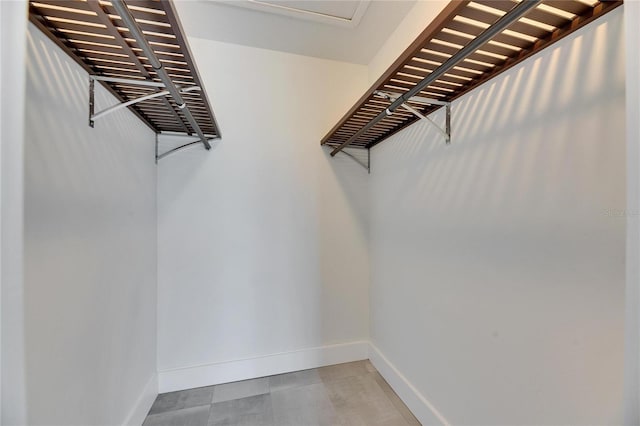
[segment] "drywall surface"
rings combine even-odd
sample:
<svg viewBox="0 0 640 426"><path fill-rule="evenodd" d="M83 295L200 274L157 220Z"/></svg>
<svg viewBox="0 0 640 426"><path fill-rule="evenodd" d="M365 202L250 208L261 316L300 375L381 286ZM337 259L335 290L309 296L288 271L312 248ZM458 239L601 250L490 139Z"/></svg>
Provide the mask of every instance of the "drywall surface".
<svg viewBox="0 0 640 426"><path fill-rule="evenodd" d="M88 75L63 52L31 25L28 37L25 150L25 309L28 424L115 425L131 421L130 412L156 374L156 178L153 132L127 110L122 110L96 123L95 130L88 126ZM101 109L117 101L97 84L96 109Z"/></svg>
<svg viewBox="0 0 640 426"><path fill-rule="evenodd" d="M168 156L158 164L159 367L161 372L368 339L368 293L369 273L366 224L363 218L368 204L367 171L344 155L332 160L318 142L366 88L367 67L193 38L189 41L224 136L209 153L199 146Z"/></svg>
<svg viewBox="0 0 640 426"><path fill-rule="evenodd" d="M1 425L26 424L26 408L24 374L23 249L23 190L24 92L25 86L24 65L26 48L27 8L27 1L2 1L0 5L0 91L2 95L0 101L0 230L1 241L0 250L1 315L0 370L1 374L0 421Z"/></svg>
<svg viewBox="0 0 640 426"><path fill-rule="evenodd" d="M450 424L618 424L622 422L625 249L625 76L622 9L618 9L458 100L453 106L453 142L445 147L441 135L426 123L413 126L372 149L371 202L371 341L390 362ZM422 416L423 424L437 424L436 417Z"/></svg>
<svg viewBox="0 0 640 426"><path fill-rule="evenodd" d="M627 208L626 212L627 228L626 280L625 359L625 425L640 425L639 379L640 347L639 335L640 331L640 271L640 85L637 77L640 73L640 25L640 1L629 1L624 3L626 62L626 96L627 184Z"/></svg>
<svg viewBox="0 0 640 426"><path fill-rule="evenodd" d="M450 1L444 0L420 0L415 2L412 8L395 30L388 38L368 64L369 83L373 84L389 67L400 55L425 29L438 15Z"/></svg>

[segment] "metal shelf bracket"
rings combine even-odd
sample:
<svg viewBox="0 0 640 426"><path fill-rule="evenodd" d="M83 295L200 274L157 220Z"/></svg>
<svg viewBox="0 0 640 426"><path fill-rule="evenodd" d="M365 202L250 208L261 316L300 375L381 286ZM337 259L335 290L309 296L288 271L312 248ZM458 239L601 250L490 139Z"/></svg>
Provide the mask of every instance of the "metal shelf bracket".
<svg viewBox="0 0 640 426"><path fill-rule="evenodd" d="M415 96L409 99L410 101L427 105L437 105L444 106L446 111L445 123L445 127L443 128L433 120L405 102L404 102L399 106L410 112L420 119L425 120L434 126L444 136L446 145L451 143L451 103L434 99ZM374 95L388 100L392 103L402 96L401 94L379 91L375 91ZM392 115L392 111L387 111L387 115Z"/></svg>
<svg viewBox="0 0 640 426"><path fill-rule="evenodd" d="M186 148L202 143L202 139L195 135L194 136L180 135L170 135L173 137L180 137L189 138L196 137L198 139L192 140L162 153L159 153L159 142L158 138L159 134L156 134L156 165L162 159L168 156ZM206 137L207 142L211 142L219 138L211 137Z"/></svg>
<svg viewBox="0 0 640 426"><path fill-rule="evenodd" d="M126 84L161 88L165 87L163 83L153 82L154 81L127 79L106 77L90 75L89 92L89 123L90 127L94 127L95 121L109 114L137 103L156 98L170 95L170 90L162 90L157 92L142 96L120 103L116 104L96 113L95 108L94 93L96 80L105 82ZM180 93L184 93L201 90L200 86L192 86L184 88L178 88Z"/></svg>
<svg viewBox="0 0 640 426"><path fill-rule="evenodd" d="M94 95L95 85L95 81L90 75L89 86L89 125L92 129L94 126L94 122L93 120L95 103Z"/></svg>
<svg viewBox="0 0 640 426"><path fill-rule="evenodd" d="M368 174L370 174L371 170L370 151L371 150L367 149L367 157L366 162L360 159L354 155L344 150L340 151L341 154L343 154L362 167L366 169Z"/></svg>

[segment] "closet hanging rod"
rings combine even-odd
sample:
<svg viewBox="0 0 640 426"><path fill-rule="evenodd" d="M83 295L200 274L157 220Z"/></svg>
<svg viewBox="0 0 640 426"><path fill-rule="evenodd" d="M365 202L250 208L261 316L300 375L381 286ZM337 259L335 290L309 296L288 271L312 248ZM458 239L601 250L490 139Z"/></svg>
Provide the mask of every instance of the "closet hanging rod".
<svg viewBox="0 0 640 426"><path fill-rule="evenodd" d="M467 57L473 53L496 35L504 30L528 12L539 4L542 0L523 0L480 34L468 44L456 53L434 70L426 77L418 83L410 90L398 98L385 110L381 112L353 135L334 149L330 156L334 156L386 117L392 114L395 110L415 96Z"/></svg>
<svg viewBox="0 0 640 426"><path fill-rule="evenodd" d="M196 133L207 150L211 149L208 139L204 134L197 122L191 113L180 93L158 59L153 49L149 44L140 28L131 14L127 6L123 0L112 0L111 3L137 43L148 59L157 75L164 84L176 103L191 126Z"/></svg>

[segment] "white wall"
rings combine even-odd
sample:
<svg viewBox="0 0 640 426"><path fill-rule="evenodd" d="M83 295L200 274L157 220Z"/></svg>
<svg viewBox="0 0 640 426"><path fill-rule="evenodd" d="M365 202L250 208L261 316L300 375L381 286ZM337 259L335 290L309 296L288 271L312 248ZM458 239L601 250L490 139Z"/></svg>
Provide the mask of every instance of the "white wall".
<svg viewBox="0 0 640 426"><path fill-rule="evenodd" d="M97 122L94 130L88 126L88 75L34 27L30 25L28 40L25 149L25 308L28 423L54 425L111 425L141 422L155 396L156 350L156 177L153 132L128 111L123 110ZM98 111L116 101L99 86L96 101Z"/></svg>
<svg viewBox="0 0 640 426"><path fill-rule="evenodd" d="M0 247L1 318L0 369L1 375L0 424L6 425L25 423L26 411L24 374L23 273L23 156L24 129L22 125L24 114L24 87L25 81L24 66L26 45L27 11L27 1L1 1L0 6L0 89L2 95L0 101L0 231L1 242Z"/></svg>
<svg viewBox="0 0 640 426"><path fill-rule="evenodd" d="M639 335L640 331L640 186L640 85L637 77L640 73L640 25L640 1L625 1L625 17L626 75L630 77L626 81L627 167L627 245L626 264L627 268L625 301L626 305L625 334L625 425L640 425L639 377L640 349Z"/></svg>
<svg viewBox="0 0 640 426"><path fill-rule="evenodd" d="M395 376L403 375L424 399L407 398L424 424L618 424L622 422L623 350L625 255L625 107L623 15L622 7L453 103L453 142L445 147L441 136L426 124L417 124L372 149L371 202L371 331L373 344L396 370ZM426 406L427 401L445 418L438 419Z"/></svg>
<svg viewBox="0 0 640 426"><path fill-rule="evenodd" d="M366 88L367 67L193 38L189 40L219 122L224 139L208 154L199 147L170 156L160 162L158 189L159 362L161 391L269 374L279 369L293 370L352 357L366 358L366 345L348 346L353 342L368 339L368 285L367 226L362 216L368 204L368 174L345 156L332 161L319 144L320 139ZM221 375L214 371L217 363L291 352L300 351L286 356L262 358L243 364L226 364ZM335 344L348 345L319 349L312 349Z"/></svg>

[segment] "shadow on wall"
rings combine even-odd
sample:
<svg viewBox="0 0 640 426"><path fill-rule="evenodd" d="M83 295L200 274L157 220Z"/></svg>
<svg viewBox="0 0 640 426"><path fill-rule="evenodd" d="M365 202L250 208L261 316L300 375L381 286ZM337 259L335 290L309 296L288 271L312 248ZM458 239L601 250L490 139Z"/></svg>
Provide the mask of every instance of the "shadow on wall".
<svg viewBox="0 0 640 426"><path fill-rule="evenodd" d="M32 116L26 121L31 124L28 129L31 139L28 146L29 159L28 164L33 171L42 169L41 175L59 180L59 184L69 188L78 187L77 176L71 176L70 171L82 173L90 181L84 182L95 186L95 190L89 196L99 194L104 181L99 172L104 172L125 186L130 184L129 178L132 170L139 170L135 165L137 159L135 155L128 155L129 149L136 151L141 148L121 143L109 143L94 137L94 130L88 126L89 102L89 76L75 64L71 65L69 59L65 53L56 49L49 49L43 39L35 39L31 30L28 37L28 78L31 95L40 98L37 106L29 111ZM109 127L109 131L113 132L114 140L130 140L132 120L128 111L122 110L112 114L106 119L98 120L95 125L98 132L100 128ZM97 112L117 102L100 84L96 83L95 101ZM49 113L50 100L65 109L65 122L58 121L58 115ZM143 145L142 149L149 150L150 140L133 140L134 144ZM69 144L59 144L54 148L50 140L53 136L57 140L67 140ZM142 171L133 176L140 181L144 179ZM127 170L127 180L124 179L123 170Z"/></svg>
<svg viewBox="0 0 640 426"><path fill-rule="evenodd" d="M94 130L88 126L89 76L42 33L30 25L27 49L25 160L25 308L29 424L121 424L155 370L155 168L153 154L153 132L128 111L121 110L97 122ZM96 105L98 110L118 102L103 88L96 84ZM70 411L59 407L75 407Z"/></svg>
<svg viewBox="0 0 640 426"><path fill-rule="evenodd" d="M403 164L402 170L396 169L394 173L403 174L406 185L418 183L421 188L437 192L445 187L447 195L438 207L451 212L462 208L472 200L489 196L496 204L504 200L501 194L510 186L516 186L522 197L527 193L538 189L534 180L526 180L527 173L514 173L519 165L517 161L509 161L511 169L507 171L496 164L505 160L526 157L525 166L531 168L544 167L548 173L563 174L559 169L572 166L570 148L582 134L589 134L589 127L599 128L599 123L585 123L579 119L600 105L618 101L624 94L624 86L619 85L612 91L605 80L620 79L623 69L610 69L611 64L619 64L625 49L617 42L618 49L605 49L613 41L621 40L623 28L600 23L595 31L581 32L571 44L550 47L549 52L529 59L513 74L512 70L475 90L454 103L452 110L452 145L445 146L441 134L427 123L417 123L383 143L385 156L392 158L384 164ZM606 160L611 157L610 141L605 133L597 151L590 151L584 161ZM561 137L554 135L553 155L539 143L547 140L546 128L561 127ZM483 182L493 182L487 193L477 192ZM438 111L432 115L436 122L444 122L443 111ZM605 122L618 122L610 114L604 114L600 119ZM373 163L372 173L388 173ZM403 191L398 191L396 201L402 206ZM579 111L567 106L577 103L583 106ZM515 175L522 181L508 181ZM573 126L579 121L581 129ZM528 144L519 143L528 139ZM611 208L625 208L617 205Z"/></svg>
<svg viewBox="0 0 640 426"><path fill-rule="evenodd" d="M445 146L442 136L427 123L417 123L372 149L371 200L372 342L454 424L618 424L621 408L624 301L625 219L608 212L625 207L624 78L624 51L621 7L454 102L452 110L452 144ZM441 110L434 115L438 122L444 121Z"/></svg>
<svg viewBox="0 0 640 426"><path fill-rule="evenodd" d="M322 318L324 328L330 330L351 330L347 333L343 332L342 343L348 339L368 340L369 318L369 302L368 298L370 281L369 252L369 211L370 195L369 191L370 177L365 168L346 155L340 154L334 157L330 157L331 148L319 146L315 140L316 145L311 147L313 155L318 156L318 170L316 178L319 182L320 193L317 204L319 214L320 228L318 252L319 256L319 274L322 285L323 301L327 308ZM365 150L358 153L367 155ZM359 154L350 150L355 155Z"/></svg>

